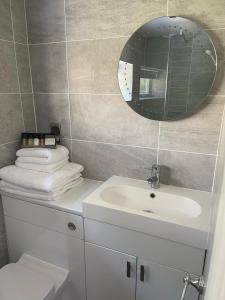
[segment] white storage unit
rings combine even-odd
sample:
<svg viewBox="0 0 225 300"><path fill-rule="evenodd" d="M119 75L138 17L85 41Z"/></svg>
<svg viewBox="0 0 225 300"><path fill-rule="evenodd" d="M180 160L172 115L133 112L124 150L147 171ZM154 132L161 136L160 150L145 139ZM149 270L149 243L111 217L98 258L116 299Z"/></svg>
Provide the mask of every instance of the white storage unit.
<svg viewBox="0 0 225 300"><path fill-rule="evenodd" d="M113 300L120 299L153 300L180 300L183 287L183 278L186 270L190 273L198 275L202 274L205 254L205 250L196 248L151 236L93 220L85 220L85 229L86 243L85 241L87 280L86 284L87 290L87 300L103 300L108 299ZM190 287L187 292L185 300L198 300L198 294L196 290ZM127 276L127 263L130 263L130 276ZM103 284L106 277L107 279L107 285ZM121 284L116 284L118 280ZM122 297L127 294L127 298Z"/></svg>
<svg viewBox="0 0 225 300"><path fill-rule="evenodd" d="M4 196L3 203L10 261L15 262L25 253L63 268L69 270L68 286L64 290L64 294L62 300L86 300L85 285L85 274L84 251L83 218L79 216L25 201Z"/></svg>

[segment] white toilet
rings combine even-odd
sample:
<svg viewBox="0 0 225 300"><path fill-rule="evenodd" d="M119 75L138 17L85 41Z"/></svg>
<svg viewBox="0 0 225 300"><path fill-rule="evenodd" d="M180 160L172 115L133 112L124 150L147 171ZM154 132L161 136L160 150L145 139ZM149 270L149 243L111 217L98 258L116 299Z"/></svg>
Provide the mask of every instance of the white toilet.
<svg viewBox="0 0 225 300"><path fill-rule="evenodd" d="M0 271L0 300L51 300L56 299L57 295L61 293L66 283L68 276L69 272L66 270L38 259L24 253L17 263L11 263L3 267Z"/></svg>

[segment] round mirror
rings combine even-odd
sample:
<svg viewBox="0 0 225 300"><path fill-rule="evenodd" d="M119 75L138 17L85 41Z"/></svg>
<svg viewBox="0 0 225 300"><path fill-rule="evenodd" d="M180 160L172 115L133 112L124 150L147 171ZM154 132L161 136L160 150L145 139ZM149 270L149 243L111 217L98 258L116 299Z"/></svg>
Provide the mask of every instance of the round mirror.
<svg viewBox="0 0 225 300"><path fill-rule="evenodd" d="M217 58L215 48L208 34L198 25L187 19L179 17L161 17L145 24L136 31L129 39L124 48L120 57L118 71L118 77L120 89L124 99L131 108L139 114L147 118L157 120L176 120L184 118L190 115L198 109L205 99L213 83L215 77L217 66Z"/></svg>

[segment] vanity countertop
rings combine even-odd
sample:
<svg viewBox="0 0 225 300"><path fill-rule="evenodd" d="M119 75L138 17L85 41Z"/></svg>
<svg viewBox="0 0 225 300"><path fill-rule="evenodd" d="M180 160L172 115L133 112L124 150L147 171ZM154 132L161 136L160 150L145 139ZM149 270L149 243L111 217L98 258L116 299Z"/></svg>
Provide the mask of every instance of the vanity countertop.
<svg viewBox="0 0 225 300"><path fill-rule="evenodd" d="M170 240L207 250L212 201L211 203L211 193L172 186L162 185L158 190L152 189L146 181L116 176L112 176L92 193L86 197L83 203L83 214L85 218L91 219L121 227Z"/></svg>
<svg viewBox="0 0 225 300"><path fill-rule="evenodd" d="M59 199L55 201L43 201L35 199L29 198L25 198L21 196L17 196L16 198L21 200L48 207L67 212L74 214L83 216L83 207L82 203L85 198L102 184L102 181L98 181L89 179L84 179L84 181L80 184L67 192ZM11 195L4 193L1 194L11 198L15 198L16 197Z"/></svg>

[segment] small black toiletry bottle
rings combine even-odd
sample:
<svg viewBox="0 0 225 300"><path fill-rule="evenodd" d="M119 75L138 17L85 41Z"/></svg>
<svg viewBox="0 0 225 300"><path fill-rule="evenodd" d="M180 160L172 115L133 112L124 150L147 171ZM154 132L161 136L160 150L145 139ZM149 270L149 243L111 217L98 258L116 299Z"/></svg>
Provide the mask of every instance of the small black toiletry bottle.
<svg viewBox="0 0 225 300"><path fill-rule="evenodd" d="M45 138L44 134L41 134L40 137L40 144L39 142L40 146L44 146L45 144Z"/></svg>

